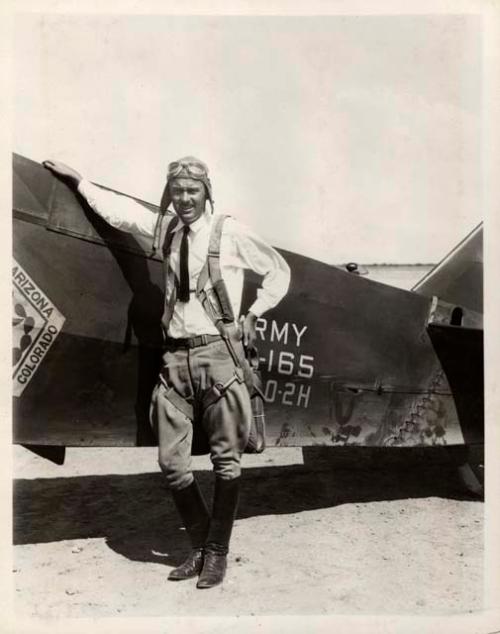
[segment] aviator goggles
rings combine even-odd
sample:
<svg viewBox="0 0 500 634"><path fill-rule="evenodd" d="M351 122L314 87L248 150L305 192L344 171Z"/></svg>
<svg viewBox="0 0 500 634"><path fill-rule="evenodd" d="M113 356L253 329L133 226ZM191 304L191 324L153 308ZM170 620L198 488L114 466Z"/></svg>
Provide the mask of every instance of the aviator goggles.
<svg viewBox="0 0 500 634"><path fill-rule="evenodd" d="M208 169L203 163L195 161L176 161L169 164L168 169L168 174L167 176L168 180L178 177L182 175L196 179L208 179Z"/></svg>

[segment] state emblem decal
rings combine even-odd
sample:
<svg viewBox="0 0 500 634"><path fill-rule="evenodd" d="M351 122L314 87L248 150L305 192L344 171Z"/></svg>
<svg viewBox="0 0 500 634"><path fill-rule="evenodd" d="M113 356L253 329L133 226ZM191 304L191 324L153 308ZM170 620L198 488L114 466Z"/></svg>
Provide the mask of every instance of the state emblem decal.
<svg viewBox="0 0 500 634"><path fill-rule="evenodd" d="M35 283L22 267L14 260L12 272L13 296L13 395L19 397L30 381L62 328L65 318L46 295Z"/></svg>

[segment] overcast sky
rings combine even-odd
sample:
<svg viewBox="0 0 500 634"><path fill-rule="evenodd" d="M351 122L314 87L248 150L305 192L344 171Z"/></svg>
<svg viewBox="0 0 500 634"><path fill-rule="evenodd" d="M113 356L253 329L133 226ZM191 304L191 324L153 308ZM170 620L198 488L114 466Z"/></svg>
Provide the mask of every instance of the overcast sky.
<svg viewBox="0 0 500 634"><path fill-rule="evenodd" d="M481 20L475 16L217 17L29 15L16 17L14 83L14 150L34 160L59 159L74 165L90 179L158 204L168 161L192 153L205 160L210 166L217 211L229 213L250 224L273 244L329 262L436 262L482 219L481 184Z"/></svg>

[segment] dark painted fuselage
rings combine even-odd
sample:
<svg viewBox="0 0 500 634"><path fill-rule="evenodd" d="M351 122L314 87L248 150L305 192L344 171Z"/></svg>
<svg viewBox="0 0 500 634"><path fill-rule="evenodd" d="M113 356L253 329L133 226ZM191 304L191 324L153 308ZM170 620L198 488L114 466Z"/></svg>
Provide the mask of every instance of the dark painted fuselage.
<svg viewBox="0 0 500 634"><path fill-rule="evenodd" d="M161 364L161 334L159 325L163 306L162 262L150 256L151 245L109 227L66 187L41 166L21 157L14 157L14 255L13 272L14 304L14 442L26 444L80 445L129 445L154 443L148 424L149 399ZM266 413L268 445L337 445L400 446L462 444L466 419L459 422L452 392L427 330L432 298L380 284L297 254L281 251L292 271L291 287L284 301L258 321L258 344L267 401ZM246 277L243 308L251 303L259 280L252 273ZM482 431L476 424L467 441L480 443Z"/></svg>

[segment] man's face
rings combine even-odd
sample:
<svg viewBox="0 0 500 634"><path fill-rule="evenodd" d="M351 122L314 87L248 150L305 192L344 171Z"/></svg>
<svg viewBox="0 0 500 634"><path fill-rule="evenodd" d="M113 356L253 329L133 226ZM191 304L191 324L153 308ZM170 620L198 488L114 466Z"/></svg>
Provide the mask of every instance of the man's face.
<svg viewBox="0 0 500 634"><path fill-rule="evenodd" d="M174 208L177 214L184 224L190 224L197 220L203 213L205 209L206 197L205 185L200 181L189 178L175 178L169 184L171 197Z"/></svg>

